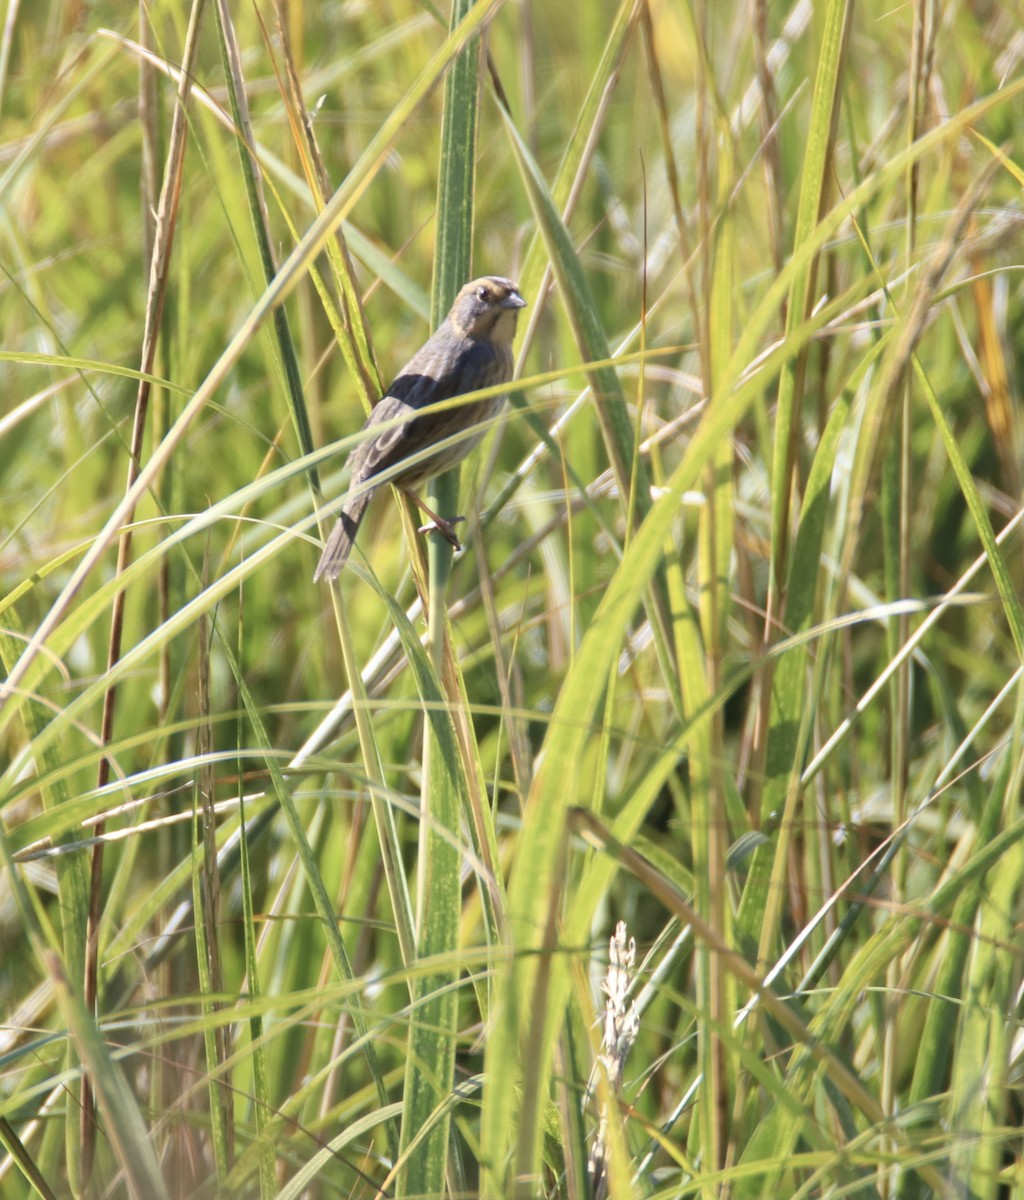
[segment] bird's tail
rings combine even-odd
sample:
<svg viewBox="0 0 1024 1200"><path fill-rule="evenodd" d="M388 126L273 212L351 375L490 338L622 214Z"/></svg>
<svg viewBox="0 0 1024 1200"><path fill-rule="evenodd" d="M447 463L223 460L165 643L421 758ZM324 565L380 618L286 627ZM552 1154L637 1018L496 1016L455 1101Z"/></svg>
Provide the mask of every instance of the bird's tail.
<svg viewBox="0 0 1024 1200"><path fill-rule="evenodd" d="M346 502L332 531L329 536L313 576L314 582L324 578L331 580L337 579L344 567L351 551L361 521L372 494L371 490L364 491Z"/></svg>

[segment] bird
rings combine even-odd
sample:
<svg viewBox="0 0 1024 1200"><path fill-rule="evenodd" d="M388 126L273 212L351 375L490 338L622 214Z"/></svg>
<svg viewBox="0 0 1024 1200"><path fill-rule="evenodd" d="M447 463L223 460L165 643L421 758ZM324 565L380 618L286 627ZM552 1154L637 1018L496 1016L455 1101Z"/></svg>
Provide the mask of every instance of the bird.
<svg viewBox="0 0 1024 1200"><path fill-rule="evenodd" d="M527 305L516 283L503 276L483 276L462 286L445 320L400 372L362 425L366 436L349 455L350 481L338 520L328 538L315 571L314 580L336 580L346 564L364 513L379 485L373 481L389 468L400 468L386 480L407 494L431 519L425 529L436 528L457 550L460 546L453 527L460 518L446 520L431 511L411 489L458 464L483 436L489 420L501 411L508 396L500 394L436 411L433 406L468 393L508 383L515 369L512 348L519 311ZM438 449L401 468L404 461L434 447Z"/></svg>

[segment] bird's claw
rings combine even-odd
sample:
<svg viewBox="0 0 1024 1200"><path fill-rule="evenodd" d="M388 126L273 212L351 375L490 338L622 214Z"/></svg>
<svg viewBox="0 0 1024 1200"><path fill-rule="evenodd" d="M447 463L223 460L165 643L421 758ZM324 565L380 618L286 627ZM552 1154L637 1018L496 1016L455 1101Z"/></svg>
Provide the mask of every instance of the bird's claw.
<svg viewBox="0 0 1024 1200"><path fill-rule="evenodd" d="M425 534L432 532L437 532L453 547L454 552L458 552L463 548L453 526L465 520L465 516L458 516L450 519L435 517L419 528L418 532Z"/></svg>

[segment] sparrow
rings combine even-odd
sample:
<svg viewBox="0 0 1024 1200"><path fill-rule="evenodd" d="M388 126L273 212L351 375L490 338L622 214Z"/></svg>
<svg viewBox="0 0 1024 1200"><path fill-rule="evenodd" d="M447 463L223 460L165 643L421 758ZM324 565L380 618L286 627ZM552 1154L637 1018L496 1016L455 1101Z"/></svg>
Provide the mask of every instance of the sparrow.
<svg viewBox="0 0 1024 1200"><path fill-rule="evenodd" d="M410 497L429 517L432 525L458 550L453 521L434 514L411 489L458 464L485 434L487 421L501 411L508 396L501 394L437 411L434 406L452 398L509 382L515 369L512 348L519 310L526 306L517 285L506 277L485 276L467 283L459 292L446 319L406 365L371 412L362 429L369 434L349 455L350 483L342 508L315 570L314 581L337 578L345 565L365 511L378 486L373 480L388 468L401 468L387 480ZM402 469L403 462L437 447Z"/></svg>

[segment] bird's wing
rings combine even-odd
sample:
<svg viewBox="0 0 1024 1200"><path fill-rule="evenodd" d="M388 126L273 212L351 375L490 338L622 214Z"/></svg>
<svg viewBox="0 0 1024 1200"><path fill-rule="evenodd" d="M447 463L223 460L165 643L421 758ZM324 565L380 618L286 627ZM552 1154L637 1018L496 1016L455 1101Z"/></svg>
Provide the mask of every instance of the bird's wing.
<svg viewBox="0 0 1024 1200"><path fill-rule="evenodd" d="M496 348L490 341L465 339L442 327L404 368L388 390L388 396L400 399L415 410L479 389L492 372L498 356Z"/></svg>
<svg viewBox="0 0 1024 1200"><path fill-rule="evenodd" d="M400 460L402 446L407 438L409 421L415 411L408 403L388 393L374 406L363 428L368 435L352 453L350 460L352 473L350 486L362 482ZM386 423L389 427L373 434L374 428Z"/></svg>
<svg viewBox="0 0 1024 1200"><path fill-rule="evenodd" d="M406 366L371 412L364 429L383 424L390 426L363 442L353 455L353 483L362 482L394 465L404 458L413 444L422 449L422 432L418 427L417 414L423 409L485 386L490 382L497 356L496 349L488 342L463 339L451 334L443 341L436 334Z"/></svg>

